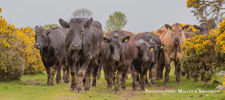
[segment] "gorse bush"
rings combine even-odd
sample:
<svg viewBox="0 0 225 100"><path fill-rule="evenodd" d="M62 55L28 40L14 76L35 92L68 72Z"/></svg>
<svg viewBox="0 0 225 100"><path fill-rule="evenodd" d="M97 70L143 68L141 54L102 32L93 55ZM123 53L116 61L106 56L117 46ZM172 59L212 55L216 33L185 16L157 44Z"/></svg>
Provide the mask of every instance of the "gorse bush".
<svg viewBox="0 0 225 100"><path fill-rule="evenodd" d="M216 58L215 52L213 48L214 48L216 43L217 33L211 32L210 31L209 35L205 35L197 34L200 32L198 31L193 34L193 38L192 39L190 38L186 39L183 48L184 51L182 61L183 68L185 72L190 73L191 76L197 78L198 78L200 74L202 78L202 81L208 81L210 80L212 75L213 75L214 69L213 71L214 62Z"/></svg>
<svg viewBox="0 0 225 100"><path fill-rule="evenodd" d="M38 50L34 49L35 38L33 37L35 33L34 32L30 27L23 28L23 27L19 29L20 28L15 28L15 26L13 25L9 25L5 19L1 15L0 18L0 52L1 50L0 57L0 77L1 81L9 81L14 79L18 79L21 77L22 73L29 74L33 74L42 72L44 69L44 67L42 63L40 55Z"/></svg>
<svg viewBox="0 0 225 100"><path fill-rule="evenodd" d="M199 31L195 31L192 39L190 38L186 39L183 48L184 51L182 61L182 65L185 72L190 73L191 76L196 78L196 79L201 75L202 82L203 81L208 81L212 78L211 77L215 71L215 69L221 67L225 65L224 63L225 59L225 21L219 24L218 30L213 30L215 29L210 30L209 35L203 35L199 34Z"/></svg>
<svg viewBox="0 0 225 100"><path fill-rule="evenodd" d="M225 58L225 21L223 21L223 22L219 24L218 33L218 38L216 39L216 43L215 50L218 57L218 62L219 64L224 66Z"/></svg>

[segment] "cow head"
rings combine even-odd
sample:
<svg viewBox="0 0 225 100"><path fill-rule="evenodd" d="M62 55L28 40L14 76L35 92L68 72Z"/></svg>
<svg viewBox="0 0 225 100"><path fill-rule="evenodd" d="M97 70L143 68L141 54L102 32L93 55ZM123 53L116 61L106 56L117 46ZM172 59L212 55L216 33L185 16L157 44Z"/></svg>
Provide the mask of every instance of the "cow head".
<svg viewBox="0 0 225 100"><path fill-rule="evenodd" d="M48 30L45 30L44 28L36 26L35 29L35 43L34 47L38 49L40 49L46 47L47 47L48 43L48 36L50 32L49 28Z"/></svg>
<svg viewBox="0 0 225 100"><path fill-rule="evenodd" d="M175 23L176 24L172 25L172 28L170 25L166 24L165 23L165 27L169 30L171 30L171 34L170 35L173 39L173 41L175 45L179 45L181 37L182 37L183 34L184 36L183 29L188 29L189 27L189 25L185 25L183 28L179 23Z"/></svg>
<svg viewBox="0 0 225 100"><path fill-rule="evenodd" d="M154 48L155 47L150 47L150 45L142 39L140 39L136 41L137 52L139 57L145 62L149 61L150 57L149 59L148 53L150 52L153 52Z"/></svg>
<svg viewBox="0 0 225 100"><path fill-rule="evenodd" d="M74 18L72 19L71 19L69 23L63 20L64 19L59 19L59 22L61 26L65 28L69 28L69 30L67 34L70 38L70 43L71 41L69 48L71 50L79 51L83 48L82 47L84 36L85 34L89 34L89 29L93 21L93 19L91 18L87 20L84 18ZM68 41L67 39L66 41Z"/></svg>
<svg viewBox="0 0 225 100"><path fill-rule="evenodd" d="M122 56L122 51L125 47L125 45L123 45L123 44L128 42L130 38L130 36L120 37L122 36L120 36L116 33L113 37L109 38L105 37L103 39L104 42L109 44L110 48L111 56L110 56L113 61L119 61Z"/></svg>
<svg viewBox="0 0 225 100"><path fill-rule="evenodd" d="M193 25L194 28L200 30L200 33L203 34L209 34L208 28L207 27L205 23L200 24L199 26L195 25Z"/></svg>

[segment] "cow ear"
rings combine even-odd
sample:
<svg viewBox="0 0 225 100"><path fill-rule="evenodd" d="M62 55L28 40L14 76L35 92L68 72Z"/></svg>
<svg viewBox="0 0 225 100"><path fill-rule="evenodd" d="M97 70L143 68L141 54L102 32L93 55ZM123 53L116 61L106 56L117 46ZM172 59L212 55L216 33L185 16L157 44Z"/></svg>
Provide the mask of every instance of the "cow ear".
<svg viewBox="0 0 225 100"><path fill-rule="evenodd" d="M130 37L131 36L127 36L123 38L122 41L123 43L124 41L124 43L129 41Z"/></svg>
<svg viewBox="0 0 225 100"><path fill-rule="evenodd" d="M50 29L46 29L48 30L45 30L46 35L49 35L50 33Z"/></svg>
<svg viewBox="0 0 225 100"><path fill-rule="evenodd" d="M65 28L69 28L69 23L60 18L59 21L60 25Z"/></svg>
<svg viewBox="0 0 225 100"><path fill-rule="evenodd" d="M171 30L173 28L168 24L163 25L167 28L165 29Z"/></svg>
<svg viewBox="0 0 225 100"><path fill-rule="evenodd" d="M104 36L103 41L106 43L110 43L110 39L109 39L105 37Z"/></svg>
<svg viewBox="0 0 225 100"><path fill-rule="evenodd" d="M199 30L201 28L199 26L195 25L193 25L194 28Z"/></svg>
<svg viewBox="0 0 225 100"><path fill-rule="evenodd" d="M35 26L35 31L37 31L38 27L39 26Z"/></svg>
<svg viewBox="0 0 225 100"><path fill-rule="evenodd" d="M187 30L188 29L190 25L184 25L186 26L182 27L182 30L186 29Z"/></svg>
<svg viewBox="0 0 225 100"><path fill-rule="evenodd" d="M52 29L52 26L50 24L49 28Z"/></svg>
<svg viewBox="0 0 225 100"><path fill-rule="evenodd" d="M166 46L163 44L159 44L158 47L158 49L162 49Z"/></svg>
<svg viewBox="0 0 225 100"><path fill-rule="evenodd" d="M85 22L85 24L84 28L86 28L90 27L93 21L93 20L92 16L88 21Z"/></svg>

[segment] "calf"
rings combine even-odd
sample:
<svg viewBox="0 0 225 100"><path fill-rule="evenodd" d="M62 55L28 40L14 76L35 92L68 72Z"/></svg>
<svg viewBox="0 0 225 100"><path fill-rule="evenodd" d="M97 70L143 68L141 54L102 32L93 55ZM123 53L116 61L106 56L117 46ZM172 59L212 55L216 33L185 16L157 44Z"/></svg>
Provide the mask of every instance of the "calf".
<svg viewBox="0 0 225 100"><path fill-rule="evenodd" d="M142 39L151 45L155 47L153 53L154 57L154 61L153 59L151 66L152 64L153 69L154 70L150 69L149 70L149 78L152 78L151 82L153 86L156 78L156 80L159 80L163 78L163 69L165 64L164 60L165 60L164 56L164 52L163 50L164 44L162 44L160 38L159 40L159 36L151 32L145 32L143 33L139 33L136 37L135 39L137 40L138 39ZM157 70L155 73L154 69L158 69ZM158 73L157 74L157 75L154 74ZM146 81L147 83L147 80Z"/></svg>
<svg viewBox="0 0 225 100"><path fill-rule="evenodd" d="M183 27L178 23L175 23L175 24L171 26L167 24L165 24L165 26L157 30L156 34L159 35L160 38L163 44L164 43L165 45L164 50L165 60L165 64L166 70L165 75L165 79L164 83L167 84L168 84L169 80L169 74L171 67L170 65L171 61L174 61L176 74L176 82L179 83L180 83L181 67L181 62L180 60L182 56L182 47L186 38L184 34L183 29L188 29L189 25L187 25Z"/></svg>
<svg viewBox="0 0 225 100"><path fill-rule="evenodd" d="M52 28L45 30L44 28L36 26L35 29L35 48L39 49L40 50L40 54L42 59L42 61L46 69L46 70L48 77L47 82L47 86L53 85L53 78L56 71L57 69L57 73L56 82L59 83L61 79L61 66L64 65L65 67L65 54L64 50L65 38L66 34L64 33L68 32L64 29L60 27ZM52 69L49 68L52 67ZM67 78L69 77L68 75Z"/></svg>
<svg viewBox="0 0 225 100"><path fill-rule="evenodd" d="M137 47L136 51L134 59L133 58L131 69L132 69L133 85L133 90L136 90L136 84L137 78L139 75L140 73L140 80L139 78L141 86L142 91L144 88L145 82L144 82L146 78L147 70L148 72L149 67L154 59L153 53L154 47L152 47L146 42L142 39L138 39L140 40L136 40L136 49Z"/></svg>
<svg viewBox="0 0 225 100"><path fill-rule="evenodd" d="M82 92L83 80L85 76L85 86L84 91L88 91L90 87L90 76L92 71L91 70L94 65L96 60L98 57L99 52L103 36L102 27L100 23L96 21L95 20L94 22L92 18L89 19L85 18L72 18L69 23L63 20L64 19L59 19L59 24L65 28L69 28L69 30L66 36L65 47L66 56L66 60L71 72L71 85L70 89L72 92L75 88L75 92L81 93ZM75 82L75 73L77 77ZM76 73L76 68L78 72Z"/></svg>
<svg viewBox="0 0 225 100"><path fill-rule="evenodd" d="M120 81L121 83L121 88L124 89L126 88L126 82L125 80L128 68L130 65L133 59L135 52L136 48L135 44L135 40L133 37L132 33L125 31L120 30L116 30L107 34L106 37L103 38L104 44L103 43L102 58L103 67L105 74L105 79L107 80L108 88L111 88L114 83L114 79L116 79L115 88L114 87L115 93L118 93L120 85ZM116 78L115 76L116 74Z"/></svg>

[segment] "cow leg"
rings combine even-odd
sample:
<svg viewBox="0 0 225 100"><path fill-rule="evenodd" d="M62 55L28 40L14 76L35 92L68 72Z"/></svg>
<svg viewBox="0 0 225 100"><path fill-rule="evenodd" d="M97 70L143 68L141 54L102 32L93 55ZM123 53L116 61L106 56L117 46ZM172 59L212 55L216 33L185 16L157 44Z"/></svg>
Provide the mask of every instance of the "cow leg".
<svg viewBox="0 0 225 100"><path fill-rule="evenodd" d="M146 76L145 80L145 84L148 84L147 73L146 71L145 78Z"/></svg>
<svg viewBox="0 0 225 100"><path fill-rule="evenodd" d="M122 75L122 78L121 87L124 91L126 88L126 82L128 71L130 71L130 66L127 66Z"/></svg>
<svg viewBox="0 0 225 100"><path fill-rule="evenodd" d="M98 69L97 78L98 79L100 79L101 75L102 66L101 63Z"/></svg>
<svg viewBox="0 0 225 100"><path fill-rule="evenodd" d="M205 79L204 73L202 73L201 76L201 81L204 81Z"/></svg>
<svg viewBox="0 0 225 100"><path fill-rule="evenodd" d="M156 73L157 69L157 65L159 64L155 63L154 63L151 68L151 72L148 73L151 73L151 85L154 86L155 84L157 72Z"/></svg>
<svg viewBox="0 0 225 100"><path fill-rule="evenodd" d="M163 51L162 53L161 51L160 56L161 54L160 61L158 64L159 68L160 66L160 70L159 77L160 75L159 79L162 80L163 78L163 71L165 64L165 57Z"/></svg>
<svg viewBox="0 0 225 100"><path fill-rule="evenodd" d="M63 77L62 78L64 83L67 83L65 82L66 78L66 68L65 67L67 66L63 65L62 64L63 73Z"/></svg>
<svg viewBox="0 0 225 100"><path fill-rule="evenodd" d="M57 71L56 82L57 84L61 82L61 66L63 65L60 64L57 69Z"/></svg>
<svg viewBox="0 0 225 100"><path fill-rule="evenodd" d="M197 84L199 76L198 74L196 75L195 76L195 81L193 82L196 82Z"/></svg>
<svg viewBox="0 0 225 100"><path fill-rule="evenodd" d="M76 72L75 74L76 69L75 71L75 66L70 66L69 69L70 67L71 80L71 84L70 91L74 91L75 87L76 87L75 76Z"/></svg>
<svg viewBox="0 0 225 100"><path fill-rule="evenodd" d="M93 79L92 86L96 86L96 80L99 69L99 66L94 66L94 68L93 77L92 75Z"/></svg>
<svg viewBox="0 0 225 100"><path fill-rule="evenodd" d="M116 76L116 81L114 90L116 94L118 93L120 85L121 77L122 79L122 74L124 70L123 67L119 66L121 67L119 68L117 73Z"/></svg>
<svg viewBox="0 0 225 100"><path fill-rule="evenodd" d="M63 68L63 79L64 83L69 83L69 67L66 65L64 65Z"/></svg>
<svg viewBox="0 0 225 100"><path fill-rule="evenodd" d="M144 90L144 79L145 81L144 76L145 76L143 72L141 72L140 75L140 79L141 89Z"/></svg>
<svg viewBox="0 0 225 100"><path fill-rule="evenodd" d="M138 74L137 70L133 69L132 72L133 81L132 86L133 86L133 90L134 90L138 89L136 88L137 86L137 82Z"/></svg>
<svg viewBox="0 0 225 100"><path fill-rule="evenodd" d="M64 82L69 83L69 68L67 64L66 69L67 69L66 72L66 81Z"/></svg>
<svg viewBox="0 0 225 100"><path fill-rule="evenodd" d="M176 83L180 83L181 69L181 63L178 59L178 61L174 63L175 67L176 71L175 69L176 73Z"/></svg>
<svg viewBox="0 0 225 100"><path fill-rule="evenodd" d="M187 68L187 75L186 79L190 79L189 70Z"/></svg>
<svg viewBox="0 0 225 100"><path fill-rule="evenodd" d="M81 66L78 72L77 79L76 77L77 81L77 84L75 92L80 93L82 92L83 80L84 76L85 78L86 71L90 62L90 58L89 58L82 64L81 65Z"/></svg>
<svg viewBox="0 0 225 100"><path fill-rule="evenodd" d="M49 84L50 76L50 67L46 67L47 79L47 86L51 85Z"/></svg>
<svg viewBox="0 0 225 100"><path fill-rule="evenodd" d="M164 77L165 77L164 83L167 84L168 84L169 80L169 73L171 69L170 63L171 63L170 59L167 54L166 56L165 54L165 67L166 69Z"/></svg>
<svg viewBox="0 0 225 100"><path fill-rule="evenodd" d="M49 85L53 86L53 80L55 73L57 69L57 66L55 65L53 65L52 69L50 71L50 76Z"/></svg>
<svg viewBox="0 0 225 100"><path fill-rule="evenodd" d="M111 89L113 84L114 84L113 77L114 79L114 74L112 70L109 70L109 72L107 76L105 73L105 78L107 82L107 85L108 89Z"/></svg>
<svg viewBox="0 0 225 100"><path fill-rule="evenodd" d="M86 76L85 80L86 79L85 85L84 89L86 92L90 90L90 82L91 78L90 80L92 69L93 68L89 68L93 66L90 66L87 70L85 77Z"/></svg>
<svg viewBox="0 0 225 100"><path fill-rule="evenodd" d="M151 73L152 75L151 70L151 68L147 69L149 70L149 79L153 78L152 77Z"/></svg>

